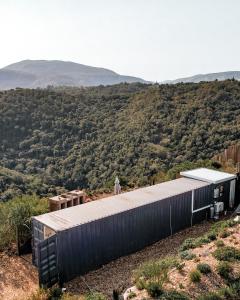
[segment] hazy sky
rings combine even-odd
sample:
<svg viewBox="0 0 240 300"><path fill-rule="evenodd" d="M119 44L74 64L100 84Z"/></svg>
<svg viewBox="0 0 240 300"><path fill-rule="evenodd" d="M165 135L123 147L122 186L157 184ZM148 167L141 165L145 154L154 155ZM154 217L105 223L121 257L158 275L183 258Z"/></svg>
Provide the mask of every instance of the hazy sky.
<svg viewBox="0 0 240 300"><path fill-rule="evenodd" d="M203 73L231 70L240 70L240 0L0 0L0 67L25 59L55 59L72 61L94 66L109 68L121 74L138 76L148 80L158 81Z"/></svg>

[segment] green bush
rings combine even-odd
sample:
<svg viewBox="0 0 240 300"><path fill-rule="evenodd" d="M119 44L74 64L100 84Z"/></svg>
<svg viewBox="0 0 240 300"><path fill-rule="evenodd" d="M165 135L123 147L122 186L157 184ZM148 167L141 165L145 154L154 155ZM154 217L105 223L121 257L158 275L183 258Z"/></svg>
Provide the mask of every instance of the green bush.
<svg viewBox="0 0 240 300"><path fill-rule="evenodd" d="M193 238L187 238L182 244L180 247L180 249L179 249L181 252L186 250L193 249L196 247L195 243L195 239Z"/></svg>
<svg viewBox="0 0 240 300"><path fill-rule="evenodd" d="M199 263L197 266L197 270L201 272L202 274L206 274L211 273L211 268L208 264L204 263Z"/></svg>
<svg viewBox="0 0 240 300"><path fill-rule="evenodd" d="M223 241L221 240L217 240L215 243L216 246L219 247L223 247L225 245Z"/></svg>
<svg viewBox="0 0 240 300"><path fill-rule="evenodd" d="M146 288L147 291L150 296L155 298L161 296L163 293L162 285L157 282L149 282Z"/></svg>
<svg viewBox="0 0 240 300"><path fill-rule="evenodd" d="M217 273L222 277L225 279L229 279L229 275L232 270L232 268L230 264L228 262L224 261L222 262L220 262L217 267Z"/></svg>
<svg viewBox="0 0 240 300"><path fill-rule="evenodd" d="M213 231L212 231L207 234L207 238L211 241L212 241L216 240L217 236L217 234Z"/></svg>
<svg viewBox="0 0 240 300"><path fill-rule="evenodd" d="M236 291L233 287L224 287L214 292L210 292L206 294L202 295L196 299L201 300L224 300L222 299L231 300L237 300L239 299L238 295Z"/></svg>
<svg viewBox="0 0 240 300"><path fill-rule="evenodd" d="M196 255L190 251L185 250L185 251L180 252L180 258L183 259L187 260L191 260L197 257L196 256Z"/></svg>
<svg viewBox="0 0 240 300"><path fill-rule="evenodd" d="M231 219L227 221L228 226L231 227L235 226L237 223L237 222L232 219Z"/></svg>
<svg viewBox="0 0 240 300"><path fill-rule="evenodd" d="M185 294L184 293L173 290L171 291L164 292L164 294L159 298L162 300L189 300L189 297Z"/></svg>
<svg viewBox="0 0 240 300"><path fill-rule="evenodd" d="M175 266L178 271L181 272L183 269L185 265L185 263L181 263L180 262L176 263L176 266Z"/></svg>
<svg viewBox="0 0 240 300"><path fill-rule="evenodd" d="M175 258L171 257L166 257L165 259L161 259L161 260L147 262L141 265L139 268L134 271L133 276L136 283L139 279L148 280L153 279L154 281L163 282L167 280L167 276L168 270L176 265L177 261Z"/></svg>
<svg viewBox="0 0 240 300"><path fill-rule="evenodd" d="M86 300L107 300L107 299L102 293L94 292L92 293L91 293L86 296Z"/></svg>
<svg viewBox="0 0 240 300"><path fill-rule="evenodd" d="M214 238L214 233L210 233L212 234L202 236L198 238L189 238L185 240L179 248L180 252L185 251L191 249L195 249L193 248L199 247L204 244L210 243ZM216 238L216 233L215 236Z"/></svg>
<svg viewBox="0 0 240 300"><path fill-rule="evenodd" d="M136 293L132 291L130 291L130 293L128 295L127 299L131 299L135 297L136 297Z"/></svg>
<svg viewBox="0 0 240 300"><path fill-rule="evenodd" d="M216 292L209 292L209 293L202 295L196 299L200 300L223 300L223 298Z"/></svg>
<svg viewBox="0 0 240 300"><path fill-rule="evenodd" d="M198 238L197 238L195 242L196 247L198 247L204 244L210 243L211 241L207 236L203 236Z"/></svg>
<svg viewBox="0 0 240 300"><path fill-rule="evenodd" d="M224 287L226 288L222 288L218 291L219 295L223 296L225 300L226 299L236 299L235 297L237 296L236 293L233 288L229 287Z"/></svg>
<svg viewBox="0 0 240 300"><path fill-rule="evenodd" d="M136 282L136 286L138 290L141 290L146 288L146 283L144 279L143 278L139 278Z"/></svg>
<svg viewBox="0 0 240 300"><path fill-rule="evenodd" d="M240 260L240 250L239 250L236 248L229 246L225 246L217 249L213 252L213 255L217 260L222 261L227 261Z"/></svg>
<svg viewBox="0 0 240 300"><path fill-rule="evenodd" d="M227 230L226 229L224 230L219 233L219 237L221 238L225 238L229 236L231 233Z"/></svg>
<svg viewBox="0 0 240 300"><path fill-rule="evenodd" d="M201 273L197 270L192 270L189 275L191 282L192 282L196 283L201 281Z"/></svg>
<svg viewBox="0 0 240 300"><path fill-rule="evenodd" d="M8 249L16 240L16 228L22 227L26 232L26 238L31 237L31 232L26 229L26 228L31 226L31 216L38 215L44 213L48 211L48 203L47 199L40 199L35 196L24 196L15 198L5 203L0 203L0 251Z"/></svg>

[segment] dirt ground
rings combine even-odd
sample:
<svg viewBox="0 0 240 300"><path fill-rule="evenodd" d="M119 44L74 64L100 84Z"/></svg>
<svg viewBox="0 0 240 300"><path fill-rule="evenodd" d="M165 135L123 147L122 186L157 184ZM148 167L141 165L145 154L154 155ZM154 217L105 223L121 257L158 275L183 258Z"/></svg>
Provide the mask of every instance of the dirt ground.
<svg viewBox="0 0 240 300"><path fill-rule="evenodd" d="M171 237L169 237L141 250L136 253L120 258L112 262L95 271L90 272L84 276L75 278L75 279L65 284L67 291L77 295L89 292L89 290L98 291L103 293L111 299L112 291L116 289L122 292L132 285L131 279L133 270L137 268L142 262L163 257L167 255L176 254L181 243L188 237L197 237L205 233L210 228L211 224L210 222L205 222L182 231Z"/></svg>
<svg viewBox="0 0 240 300"><path fill-rule="evenodd" d="M38 278L37 271L30 262L26 261L20 257L14 256L10 256L5 253L0 253L0 300L10 300L27 299L28 296L38 288ZM31 257L29 256L24 257L30 261Z"/></svg>

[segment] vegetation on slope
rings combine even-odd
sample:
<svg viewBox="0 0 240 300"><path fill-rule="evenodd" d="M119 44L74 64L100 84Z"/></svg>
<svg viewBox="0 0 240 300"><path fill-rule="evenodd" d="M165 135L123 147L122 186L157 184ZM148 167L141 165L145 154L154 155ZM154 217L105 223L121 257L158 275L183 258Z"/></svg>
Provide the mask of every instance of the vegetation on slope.
<svg viewBox="0 0 240 300"><path fill-rule="evenodd" d="M133 277L135 285L131 290L135 293L137 299L141 299L147 296L156 296L160 299L197 299L201 300L214 299L239 299L240 295L240 271L239 240L240 228L238 222L231 220L218 222L212 226L211 230L203 236L196 238L186 239L180 248L180 255L184 251L190 251L189 249L194 252L194 256L189 259L181 256L169 257L159 260L151 261L143 264L134 272ZM166 296L169 292L174 293L179 293L178 297L166 298ZM229 236L222 237L221 233L228 230ZM207 294L203 291L209 291Z"/></svg>
<svg viewBox="0 0 240 300"><path fill-rule="evenodd" d="M228 81L193 84L161 85L123 84L113 86L88 88L84 89L71 88L45 89L19 89L0 92L0 165L6 168L15 170L23 174L36 175L41 184L46 184L48 188L52 186L63 186L70 190L79 187L93 190L112 186L114 177L118 173L123 185L134 186L140 186L152 183L153 179L162 180L161 176L176 165L187 161L192 162L209 159L216 153L239 139L240 133L239 127L240 111L240 82L233 80Z"/></svg>
<svg viewBox="0 0 240 300"><path fill-rule="evenodd" d="M47 199L40 199L35 196L25 196L21 197L17 197L5 203L0 203L0 251L8 249L14 250L13 249L16 242L16 230L21 228L25 233L26 239L30 239L28 238L31 237L31 231L27 229L31 227L30 221L32 216L42 214L48 211L48 204Z"/></svg>
<svg viewBox="0 0 240 300"><path fill-rule="evenodd" d="M6 201L11 199L15 197L18 197L25 194L31 195L35 194L43 196L46 196L50 194L54 194L61 193L67 191L63 187L59 187L43 182L43 180L36 175L29 175L13 170L2 167L0 167L0 201Z"/></svg>

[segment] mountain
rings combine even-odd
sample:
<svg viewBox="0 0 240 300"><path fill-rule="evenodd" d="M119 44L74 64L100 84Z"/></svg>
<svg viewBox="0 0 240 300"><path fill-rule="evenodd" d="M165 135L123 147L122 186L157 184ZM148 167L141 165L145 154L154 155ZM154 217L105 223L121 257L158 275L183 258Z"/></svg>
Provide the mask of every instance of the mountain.
<svg viewBox="0 0 240 300"><path fill-rule="evenodd" d="M181 163L192 162L209 159L232 144L240 140L240 82L235 80L170 85L146 84L137 83L81 88L66 87L41 89L17 89L0 92L0 166L20 172L21 174L37 176L39 179L38 188L42 190L44 184L51 188L55 186L64 187L70 190L78 187L93 190L103 188L113 188L115 175L120 176L121 184L132 187L146 185L161 174ZM39 191L42 195L50 191L46 186L46 190Z"/></svg>
<svg viewBox="0 0 240 300"><path fill-rule="evenodd" d="M197 83L204 81L214 81L216 80L221 81L229 79L233 79L240 80L240 71L228 71L226 72L213 73L205 74L200 74L189 77L181 78L173 80L168 80L161 83L165 83L172 84L181 83L186 83L190 82Z"/></svg>
<svg viewBox="0 0 240 300"><path fill-rule="evenodd" d="M129 83L136 82L146 83L144 79L128 76L120 75L110 70L102 68L93 67L72 62L53 60L50 61L46 60L24 60L7 66L0 70L0 89L10 89L18 87L27 88L38 88L36 87L44 88L50 85L55 86L75 86L79 87L83 86L87 86L110 85L125 82Z"/></svg>

